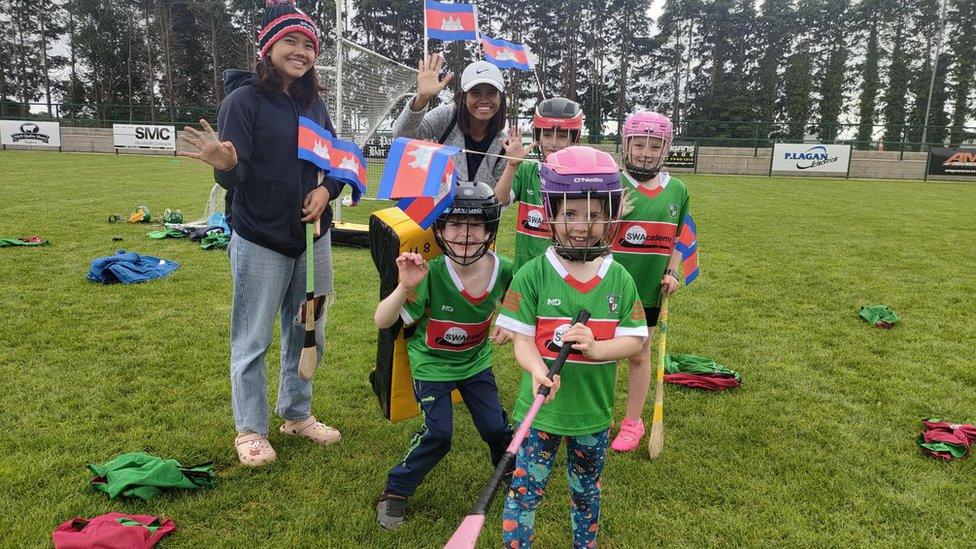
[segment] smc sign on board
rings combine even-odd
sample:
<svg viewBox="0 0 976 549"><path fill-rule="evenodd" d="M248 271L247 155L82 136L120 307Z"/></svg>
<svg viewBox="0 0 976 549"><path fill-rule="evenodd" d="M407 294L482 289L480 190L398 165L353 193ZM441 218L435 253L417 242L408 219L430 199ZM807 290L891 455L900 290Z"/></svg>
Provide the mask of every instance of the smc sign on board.
<svg viewBox="0 0 976 549"><path fill-rule="evenodd" d="M847 174L852 150L850 145L792 144L778 143L774 145L772 171L807 172Z"/></svg>
<svg viewBox="0 0 976 549"><path fill-rule="evenodd" d="M129 124L113 124L114 144L116 148L151 149L174 151L176 146L176 132L174 126L145 125Z"/></svg>

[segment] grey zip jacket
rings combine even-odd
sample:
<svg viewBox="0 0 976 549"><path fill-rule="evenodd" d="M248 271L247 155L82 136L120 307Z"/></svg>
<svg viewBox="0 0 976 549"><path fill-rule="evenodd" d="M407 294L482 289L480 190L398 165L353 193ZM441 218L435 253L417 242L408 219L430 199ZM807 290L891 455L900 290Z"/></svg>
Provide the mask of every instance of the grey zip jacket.
<svg viewBox="0 0 976 549"><path fill-rule="evenodd" d="M447 130L453 118L455 106L452 102L430 109L429 104L419 111L412 111L413 97L406 104L393 126L394 137L405 137L436 142ZM483 182L494 188L508 162L504 159L493 156L485 157L473 179L469 178L466 153L460 152L452 157L459 180ZM445 139L444 144L462 149L465 147L464 135L456 124ZM500 139L504 140L508 136L503 132L499 132L487 151L490 154L503 154Z"/></svg>

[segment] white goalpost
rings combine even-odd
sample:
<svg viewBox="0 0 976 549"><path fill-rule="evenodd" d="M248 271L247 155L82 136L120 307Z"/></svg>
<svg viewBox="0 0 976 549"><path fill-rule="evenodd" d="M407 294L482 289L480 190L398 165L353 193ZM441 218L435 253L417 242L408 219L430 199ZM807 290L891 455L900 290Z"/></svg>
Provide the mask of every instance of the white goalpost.
<svg viewBox="0 0 976 549"><path fill-rule="evenodd" d="M322 48L316 64L319 80L327 86L323 98L330 109L339 138L353 141L362 148L380 128L392 126L393 117L399 113L391 112L406 98L412 96L416 84L417 70L368 49L345 38L345 0L335 0L336 16L334 39ZM342 199L334 203L335 222L340 223ZM365 200L375 195L376 181L372 181Z"/></svg>

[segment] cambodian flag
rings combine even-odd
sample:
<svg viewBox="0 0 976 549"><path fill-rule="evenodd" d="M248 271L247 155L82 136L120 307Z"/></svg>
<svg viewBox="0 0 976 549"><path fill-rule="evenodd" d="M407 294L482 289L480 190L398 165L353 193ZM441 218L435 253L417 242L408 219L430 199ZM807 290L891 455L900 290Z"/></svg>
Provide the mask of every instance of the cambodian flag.
<svg viewBox="0 0 976 549"><path fill-rule="evenodd" d="M445 176L454 173L454 166L450 157L460 151L460 149L431 142L400 137L393 140L386 162L377 197L379 199L423 197L435 197L441 192Z"/></svg>
<svg viewBox="0 0 976 549"><path fill-rule="evenodd" d="M447 41L473 41L478 39L477 9L473 4L457 4L438 2L434 0L425 0L425 12L427 37Z"/></svg>
<svg viewBox="0 0 976 549"><path fill-rule="evenodd" d="M453 161L449 160L449 171L445 172L438 194L432 197L426 196L410 198L404 198L398 201L397 205L406 215L412 219L423 229L429 228L443 211L453 203L456 181L456 175L454 171Z"/></svg>
<svg viewBox="0 0 976 549"><path fill-rule="evenodd" d="M500 68L515 69L527 71L532 71L534 66L528 46L513 43L500 39L496 39L481 35L481 42L485 55L486 60Z"/></svg>
<svg viewBox="0 0 976 549"><path fill-rule="evenodd" d="M682 268L684 275L684 284L687 286L697 278L700 273L698 263L697 236L697 228L689 212L684 219L681 232L674 247L680 252L683 261Z"/></svg>
<svg viewBox="0 0 976 549"><path fill-rule="evenodd" d="M352 202L356 205L367 189L367 178L366 161L360 148L353 143L334 138L330 132L307 117L299 117L298 157L314 164L323 170L332 178L349 184L352 190Z"/></svg>

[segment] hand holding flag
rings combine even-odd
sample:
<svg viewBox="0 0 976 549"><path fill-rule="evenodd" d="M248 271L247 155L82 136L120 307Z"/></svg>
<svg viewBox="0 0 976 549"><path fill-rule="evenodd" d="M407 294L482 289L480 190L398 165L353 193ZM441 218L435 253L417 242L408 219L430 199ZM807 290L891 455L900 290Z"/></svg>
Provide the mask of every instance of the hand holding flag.
<svg viewBox="0 0 976 549"><path fill-rule="evenodd" d="M367 180L366 161L361 150L353 143L334 138L330 132L307 117L299 117L298 157L314 164L327 173L332 178L349 184L352 189L352 200L355 205L367 189Z"/></svg>

